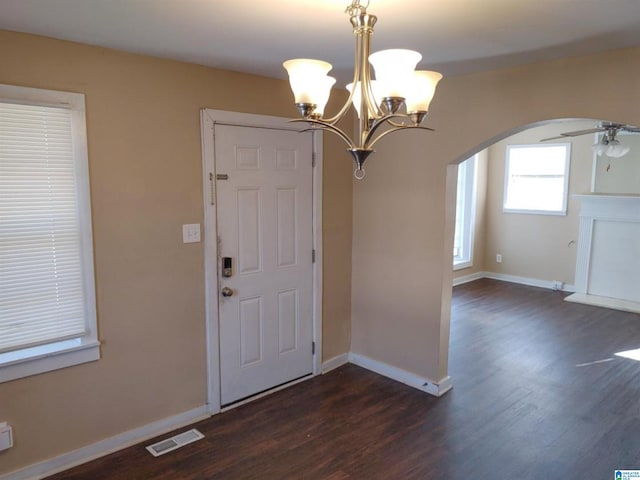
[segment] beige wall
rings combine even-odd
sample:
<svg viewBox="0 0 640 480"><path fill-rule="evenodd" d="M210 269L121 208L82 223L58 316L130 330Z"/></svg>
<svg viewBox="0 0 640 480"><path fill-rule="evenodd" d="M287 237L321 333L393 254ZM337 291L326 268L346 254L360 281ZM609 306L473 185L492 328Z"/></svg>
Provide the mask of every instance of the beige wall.
<svg viewBox="0 0 640 480"><path fill-rule="evenodd" d="M487 200L488 186L488 159L489 161L488 149L484 149L477 154L476 167L476 205L474 228L472 265L468 267L454 270L453 274L453 278L457 278L485 271L486 255L485 251L486 235Z"/></svg>
<svg viewBox="0 0 640 480"><path fill-rule="evenodd" d="M92 199L99 336L103 343L100 361L0 384L0 419L15 427L15 447L0 454L0 474L49 458L128 430L203 405L206 400L206 366L203 244L181 244L181 224L203 222L199 109L207 108L281 116L296 116L286 82L31 36L0 31L0 83L85 93ZM324 358L349 351L352 184L350 159L334 138L326 135L324 147L324 319Z"/></svg>
<svg viewBox="0 0 640 480"><path fill-rule="evenodd" d="M322 358L325 361L348 352L350 348L351 324L351 287L352 212L353 161L340 140L339 144L330 134L325 133L323 179L324 183L323 194L323 344ZM336 106L330 104L327 111L336 111Z"/></svg>
<svg viewBox="0 0 640 480"><path fill-rule="evenodd" d="M489 148L489 174L487 210L486 271L545 281L557 280L569 285L574 285L579 219L579 201L571 195L590 192L593 157L592 150L593 134L561 140L571 144L569 191L567 216L503 213L505 162L507 145L530 144L538 143L540 139L553 137L562 132L592 128L598 123L594 119L551 124L526 130L496 143ZM503 255L503 262L497 264L495 260L497 252Z"/></svg>
<svg viewBox="0 0 640 480"><path fill-rule="evenodd" d="M452 197L446 195L446 166L459 161L532 123L559 118L598 118L640 125L640 47L457 77L445 77L438 88L427 124L437 130L433 133L405 132L387 138L376 146L378 151L368 162L367 179L354 187L353 280L352 307L352 351L436 381L447 375L448 329L450 311L451 269L450 208L444 208ZM608 88L610 78L617 78L619 88Z"/></svg>

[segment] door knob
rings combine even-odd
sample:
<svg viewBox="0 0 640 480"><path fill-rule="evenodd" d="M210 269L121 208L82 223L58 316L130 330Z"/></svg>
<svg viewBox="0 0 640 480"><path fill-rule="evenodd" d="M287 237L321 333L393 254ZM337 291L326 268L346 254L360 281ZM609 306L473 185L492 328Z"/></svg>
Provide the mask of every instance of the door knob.
<svg viewBox="0 0 640 480"><path fill-rule="evenodd" d="M223 297L231 297L234 293L233 289L230 288L226 286L221 289L221 293Z"/></svg>

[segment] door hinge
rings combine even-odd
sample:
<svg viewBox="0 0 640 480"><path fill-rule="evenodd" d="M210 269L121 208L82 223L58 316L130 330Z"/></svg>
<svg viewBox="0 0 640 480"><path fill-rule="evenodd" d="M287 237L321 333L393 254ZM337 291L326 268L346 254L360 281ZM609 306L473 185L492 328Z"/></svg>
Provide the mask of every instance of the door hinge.
<svg viewBox="0 0 640 480"><path fill-rule="evenodd" d="M215 205L215 186L213 173L209 172L210 192L210 205Z"/></svg>
<svg viewBox="0 0 640 480"><path fill-rule="evenodd" d="M316 154L314 151L312 154L312 168L315 168L316 166Z"/></svg>
<svg viewBox="0 0 640 480"><path fill-rule="evenodd" d="M316 261L316 251L314 248L312 251L312 263L315 263Z"/></svg>
<svg viewBox="0 0 640 480"><path fill-rule="evenodd" d="M314 342L316 341L312 342L312 355L315 355L315 349L316 343Z"/></svg>

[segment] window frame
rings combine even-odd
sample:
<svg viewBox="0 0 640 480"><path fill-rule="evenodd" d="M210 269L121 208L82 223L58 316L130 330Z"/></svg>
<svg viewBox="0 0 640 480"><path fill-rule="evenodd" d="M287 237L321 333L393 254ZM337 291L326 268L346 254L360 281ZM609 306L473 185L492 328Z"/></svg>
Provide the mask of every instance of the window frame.
<svg viewBox="0 0 640 480"><path fill-rule="evenodd" d="M85 300L85 318L87 333L81 337L53 342L44 345L29 347L0 354L0 383L100 359L100 343L98 339L96 305L93 245L86 122L84 94L0 84L0 103L6 103L36 105L69 109L71 113L73 159L76 182L75 184L78 202L79 233L81 240L82 277Z"/></svg>
<svg viewBox="0 0 640 480"><path fill-rule="evenodd" d="M458 165L458 181L456 185L456 211L459 200L459 196L460 168L466 161L467 163L462 173L465 177L464 194L465 199L463 209L463 226L464 230L461 236L468 241L463 242L462 255L453 255L453 269L454 271L472 267L475 236L476 205L477 189L477 172L478 154L476 154ZM454 248L456 235L454 226ZM457 228L458 222L456 217L456 226Z"/></svg>
<svg viewBox="0 0 640 480"><path fill-rule="evenodd" d="M538 215L567 216L569 189L571 151L571 142L562 142L560 143L534 144L523 144L507 145L505 155L505 159L503 201L503 213L509 213ZM509 189L510 152L515 149L530 148L542 149L543 148L565 147L563 190L562 206L560 210L527 209L517 208L511 208L507 206L508 193Z"/></svg>

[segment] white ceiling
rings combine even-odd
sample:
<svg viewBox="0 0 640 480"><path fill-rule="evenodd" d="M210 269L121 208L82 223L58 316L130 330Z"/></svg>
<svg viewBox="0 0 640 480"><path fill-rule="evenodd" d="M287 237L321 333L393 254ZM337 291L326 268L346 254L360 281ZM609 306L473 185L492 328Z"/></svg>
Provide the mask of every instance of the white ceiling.
<svg viewBox="0 0 640 480"><path fill-rule="evenodd" d="M280 64L285 60L299 57L318 58L331 62L340 81L345 83L350 78L353 59L353 38L348 18L344 10L351 0L0 0L0 29L19 31L239 71L280 78L287 77ZM370 0L369 12L378 16L372 51L388 48L411 48L424 54L420 68L439 70L448 75L640 45L640 0Z"/></svg>

